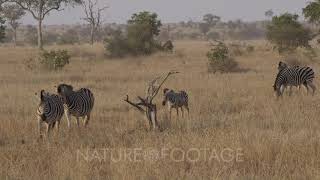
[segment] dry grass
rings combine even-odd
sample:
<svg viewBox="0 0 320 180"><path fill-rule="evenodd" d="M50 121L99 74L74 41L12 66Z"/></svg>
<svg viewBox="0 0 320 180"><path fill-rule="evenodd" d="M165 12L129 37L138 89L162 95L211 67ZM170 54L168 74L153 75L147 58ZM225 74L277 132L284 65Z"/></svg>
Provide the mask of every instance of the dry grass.
<svg viewBox="0 0 320 180"><path fill-rule="evenodd" d="M264 43L252 54L237 59L241 67L249 71L229 74L208 74L205 54L209 47L204 42L177 42L178 54L171 55L159 54L148 57L131 58L120 60L85 59L77 56L77 52L89 52L97 57L102 57L103 47L98 45L93 48L88 46L72 47L63 47L70 49L75 57L63 71L58 73L30 71L23 63L25 59L36 54L33 48L0 48L0 80L1 84L0 123L0 179L172 179L320 179L320 149L319 92L314 97L307 96L303 89L290 98L286 95L282 100L276 101L272 87L279 58L271 51L263 51ZM88 128L77 130L74 118L72 130L68 131L64 117L60 133L53 133L49 142L37 140L35 112L37 103L34 93L44 89L54 92L54 86L61 82L70 83L77 87L88 87L92 89L96 98L95 108ZM151 132L147 130L147 123L141 115L122 101L126 94L132 96L143 95L146 82L154 77L172 69L183 72L169 80L165 86L176 89L184 89L189 93L191 113L189 118L168 120L164 107L160 106L161 96L156 101L160 110L159 119L163 132ZM100 148L128 149L132 148L153 149L158 150L180 148L186 151L192 148L210 148L219 152L226 148L234 149L242 149L243 157L242 161L221 162L207 159L194 162L187 159L177 163L169 157L156 160L146 160L138 162L128 161L112 162L110 158L102 161L95 159L86 162L83 158L77 159L77 152L84 152L88 149L92 152ZM319 64L311 64L318 73Z"/></svg>

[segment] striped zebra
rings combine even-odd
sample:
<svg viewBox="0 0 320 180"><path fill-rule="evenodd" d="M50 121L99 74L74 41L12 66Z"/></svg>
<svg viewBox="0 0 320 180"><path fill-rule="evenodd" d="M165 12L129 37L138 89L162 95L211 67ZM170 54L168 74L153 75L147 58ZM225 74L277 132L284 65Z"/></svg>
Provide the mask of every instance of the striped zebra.
<svg viewBox="0 0 320 180"><path fill-rule="evenodd" d="M164 107L167 103L168 105L168 109L170 113L170 121L171 119L171 113L173 108L175 108L177 113L177 117L179 117L179 108L181 109L182 113L182 117L184 116L184 112L183 107L188 111L188 116L189 114L188 98L188 94L184 91L182 91L176 92L167 88L166 87L163 91L163 99L162 104Z"/></svg>
<svg viewBox="0 0 320 180"><path fill-rule="evenodd" d="M76 91L74 91L72 86L70 85L64 84L60 84L57 88L57 90L58 94L62 97L64 102L65 113L68 123L68 127L70 128L71 127L70 120L70 115L74 116L76 117L78 128L79 126L79 118L81 117L85 119L84 121L84 125L87 126L90 119L90 115L94 105L94 96L92 92L88 89L86 88L82 88Z"/></svg>
<svg viewBox="0 0 320 180"><path fill-rule="evenodd" d="M315 77L313 69L309 67L301 67L299 66L289 67L283 62L279 62L278 69L279 71L276 78L275 82L273 86L275 91L277 92L277 97L282 96L283 93L287 86L290 86L290 92L289 94L291 95L292 86L300 87L301 85L305 86L308 92L309 92L309 87L311 87L313 91L312 93L313 95L316 89L315 84L314 86L313 81Z"/></svg>
<svg viewBox="0 0 320 180"><path fill-rule="evenodd" d="M64 112L63 100L57 95L48 93L43 90L41 90L40 95L40 102L37 109L37 116L39 132L40 137L42 137L41 128L42 130L42 123L45 122L47 126L47 136L49 136L49 134L50 130L54 128L56 123L57 124L57 128L59 131L60 122Z"/></svg>

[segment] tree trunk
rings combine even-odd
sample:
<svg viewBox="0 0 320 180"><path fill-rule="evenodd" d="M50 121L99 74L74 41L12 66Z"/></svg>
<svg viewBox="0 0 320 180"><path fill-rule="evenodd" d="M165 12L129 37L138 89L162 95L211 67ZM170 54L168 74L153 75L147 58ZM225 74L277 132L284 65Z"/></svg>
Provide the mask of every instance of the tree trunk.
<svg viewBox="0 0 320 180"><path fill-rule="evenodd" d="M93 45L94 44L94 40L95 30L94 31L95 27L94 25L91 25L91 35L90 44Z"/></svg>
<svg viewBox="0 0 320 180"><path fill-rule="evenodd" d="M18 46L17 45L17 29L15 28L13 28L13 34L14 32L13 37L14 47Z"/></svg>
<svg viewBox="0 0 320 180"><path fill-rule="evenodd" d="M43 48L43 42L42 27L42 19L39 19L38 22L38 47L41 51Z"/></svg>

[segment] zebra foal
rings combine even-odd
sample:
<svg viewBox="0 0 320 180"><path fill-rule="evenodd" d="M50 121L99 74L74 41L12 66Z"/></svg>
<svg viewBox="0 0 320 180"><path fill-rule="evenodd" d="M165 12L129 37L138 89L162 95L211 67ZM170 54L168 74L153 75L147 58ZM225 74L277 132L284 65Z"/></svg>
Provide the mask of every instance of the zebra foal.
<svg viewBox="0 0 320 180"><path fill-rule="evenodd" d="M277 74L275 82L273 86L274 87L274 91L276 91L278 97L282 95L287 86L290 86L290 93L288 94L292 94L291 93L292 86L296 86L299 87L302 85L306 87L307 91L308 92L309 92L309 88L310 86L313 91L312 93L313 95L316 89L315 85L313 83L314 77L315 79L315 74L312 68L308 67L302 67L298 66L290 67L285 63L280 61L278 67L279 72Z"/></svg>
<svg viewBox="0 0 320 180"><path fill-rule="evenodd" d="M182 117L184 116L184 112L183 107L188 111L188 116L189 114L188 98L188 94L184 91L182 91L176 92L167 88L166 87L163 91L163 99L162 104L164 107L167 103L168 105L168 109L170 113L170 121L171 119L171 113L173 108L175 108L177 113L177 117L179 117L179 108L180 108L182 113Z"/></svg>
<svg viewBox="0 0 320 180"><path fill-rule="evenodd" d="M36 114L38 122L38 127L40 138L42 137L41 128L42 130L42 123L45 122L47 126L47 136L49 136L49 134L50 130L54 128L54 127L57 122L57 128L59 131L60 122L64 112L64 109L62 99L57 95L48 93L43 90L41 90L40 95L40 102L37 109L37 114Z"/></svg>
<svg viewBox="0 0 320 180"><path fill-rule="evenodd" d="M84 120L84 125L87 126L90 119L90 115L94 105L94 96L92 92L88 89L86 88L82 88L76 91L74 91L72 86L70 85L65 84L61 84L57 87L57 91L59 95L63 98L64 105L66 118L67 118L69 128L71 127L70 118L71 115L76 117L78 128L79 126L79 118L82 117L86 120Z"/></svg>

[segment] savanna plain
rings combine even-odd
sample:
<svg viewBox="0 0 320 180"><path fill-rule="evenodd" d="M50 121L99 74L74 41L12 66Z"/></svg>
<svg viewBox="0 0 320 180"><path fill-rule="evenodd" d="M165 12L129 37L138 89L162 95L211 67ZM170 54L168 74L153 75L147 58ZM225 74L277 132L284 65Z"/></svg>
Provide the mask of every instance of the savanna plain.
<svg viewBox="0 0 320 180"><path fill-rule="evenodd" d="M0 179L148 179L320 179L320 131L319 110L320 94L318 90L314 96L307 95L303 87L300 91L295 88L292 96L285 95L277 101L272 88L277 71L277 67L280 57L263 41L247 42L255 45L255 51L235 58L242 70L238 72L222 74L218 73L208 73L206 53L209 49L209 42L195 41L177 41L175 53L160 53L146 57L129 57L122 59L109 59L104 56L104 45L49 46L48 49L64 48L70 50L72 58L69 64L63 70L55 72L38 71L28 67L29 59L37 53L36 48L20 47L0 47L0 54L0 172ZM72 84L75 88L86 87L91 89L96 97L95 106L88 127L77 127L75 119L72 119L72 128L68 129L66 120L63 116L60 132L54 130L48 139L38 139L36 109L40 99L34 94L42 89L56 93L55 86L61 83ZM155 101L158 107L160 130L150 131L146 119L140 113L123 101L127 94L133 100L137 95L144 96L147 83L154 78L171 70L175 70L181 72L170 77L163 87L187 91L189 95L190 115L177 118L174 112L170 121L166 107L161 106L162 96L161 90ZM320 65L316 61L307 63L316 71L315 85L320 89L318 78ZM118 157L122 154L122 159L113 157L102 149L113 151L113 155ZM153 151L161 152L165 148L168 155L152 154ZM209 149L208 156L204 156L204 149ZM152 155L145 159L144 152ZM131 157L134 153L138 153L137 157Z"/></svg>

